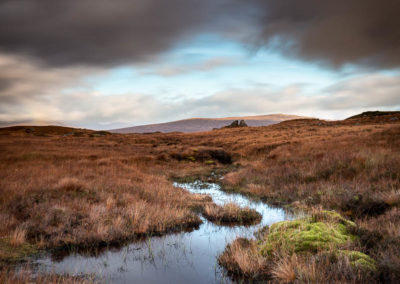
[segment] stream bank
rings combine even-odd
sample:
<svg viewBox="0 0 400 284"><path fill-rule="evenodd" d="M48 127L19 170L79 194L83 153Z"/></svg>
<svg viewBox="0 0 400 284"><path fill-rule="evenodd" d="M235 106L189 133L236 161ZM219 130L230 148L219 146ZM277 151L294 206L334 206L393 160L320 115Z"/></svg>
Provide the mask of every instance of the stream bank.
<svg viewBox="0 0 400 284"><path fill-rule="evenodd" d="M253 238L254 233L263 227L280 221L293 219L293 216L281 208L273 208L264 203L252 200L239 194L230 194L223 192L218 184L197 181L189 183L174 183L174 186L183 188L194 194L206 194L210 196L215 204L222 206L228 203L233 203L241 207L248 207L257 211L262 217L258 224L247 226L223 226L213 223L201 216L203 222L198 229L189 232L183 232L162 236L149 237L144 241L134 242L121 248L111 248L95 256L76 253L58 259L47 256L37 260L38 268L41 272L74 275L85 275L89 274L108 283L228 283L235 283L226 274L223 268L218 265L218 257L224 250L228 244L238 237Z"/></svg>

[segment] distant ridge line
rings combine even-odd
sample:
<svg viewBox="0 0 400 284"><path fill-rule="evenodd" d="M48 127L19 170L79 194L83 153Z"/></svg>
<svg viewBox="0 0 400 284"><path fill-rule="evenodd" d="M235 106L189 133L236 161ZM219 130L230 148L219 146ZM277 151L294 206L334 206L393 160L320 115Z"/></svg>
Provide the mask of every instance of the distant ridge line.
<svg viewBox="0 0 400 284"><path fill-rule="evenodd" d="M142 133L161 132L165 133L172 132L186 132L184 133L209 131L215 128L220 128L228 125L235 120L245 120L248 126L252 127L261 126L265 126L278 123L283 121L295 119L310 118L310 117L280 114L271 114L269 115L244 116L215 118L192 118L179 120L170 122L142 125L130 127L109 130L110 132L117 133Z"/></svg>

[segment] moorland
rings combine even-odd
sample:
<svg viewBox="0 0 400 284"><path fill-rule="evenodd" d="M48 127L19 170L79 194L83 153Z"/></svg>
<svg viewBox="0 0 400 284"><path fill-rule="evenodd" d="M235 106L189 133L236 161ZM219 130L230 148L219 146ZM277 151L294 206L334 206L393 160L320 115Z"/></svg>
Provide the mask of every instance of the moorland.
<svg viewBox="0 0 400 284"><path fill-rule="evenodd" d="M400 113L369 113L338 121L327 121L315 119L297 119L263 127L226 128L206 132L184 133L119 134L92 130L50 126L8 127L0 130L0 282L15 283L28 281L59 283L79 283L93 280L65 275L30 275L29 268L15 269L32 256L43 251L87 249L110 245L118 245L149 235L160 235L195 228L202 222L197 213L208 215L210 220L221 218L233 222L245 213L257 219L257 214L228 206L218 206L205 196L193 194L173 186L172 181L212 180L219 183L224 191L239 193L288 210L306 212L306 217L296 220L277 223L259 232L256 239L238 239L228 246L218 261L232 277L244 277L250 281L299 282L395 283L400 277L400 145Z"/></svg>

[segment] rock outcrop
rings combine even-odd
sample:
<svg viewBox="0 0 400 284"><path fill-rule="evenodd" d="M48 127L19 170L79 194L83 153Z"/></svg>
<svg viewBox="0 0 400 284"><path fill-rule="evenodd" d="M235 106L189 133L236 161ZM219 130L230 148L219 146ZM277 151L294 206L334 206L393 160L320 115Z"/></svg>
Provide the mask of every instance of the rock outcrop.
<svg viewBox="0 0 400 284"><path fill-rule="evenodd" d="M244 120L236 120L234 121L229 125L223 128L229 128L244 127L248 127L248 126Z"/></svg>

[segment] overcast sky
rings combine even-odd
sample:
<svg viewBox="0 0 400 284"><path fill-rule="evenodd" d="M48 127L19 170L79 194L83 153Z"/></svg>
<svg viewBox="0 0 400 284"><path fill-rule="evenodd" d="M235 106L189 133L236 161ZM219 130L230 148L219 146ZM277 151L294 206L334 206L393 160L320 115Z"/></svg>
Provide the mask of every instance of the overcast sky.
<svg viewBox="0 0 400 284"><path fill-rule="evenodd" d="M193 117L216 117L280 113L304 115L330 119L340 119L367 110L400 110L400 0L338 0L334 1L306 0L73 0L64 1L44 0L0 0L0 125L25 122L46 122L97 129L106 129L175 120Z"/></svg>

